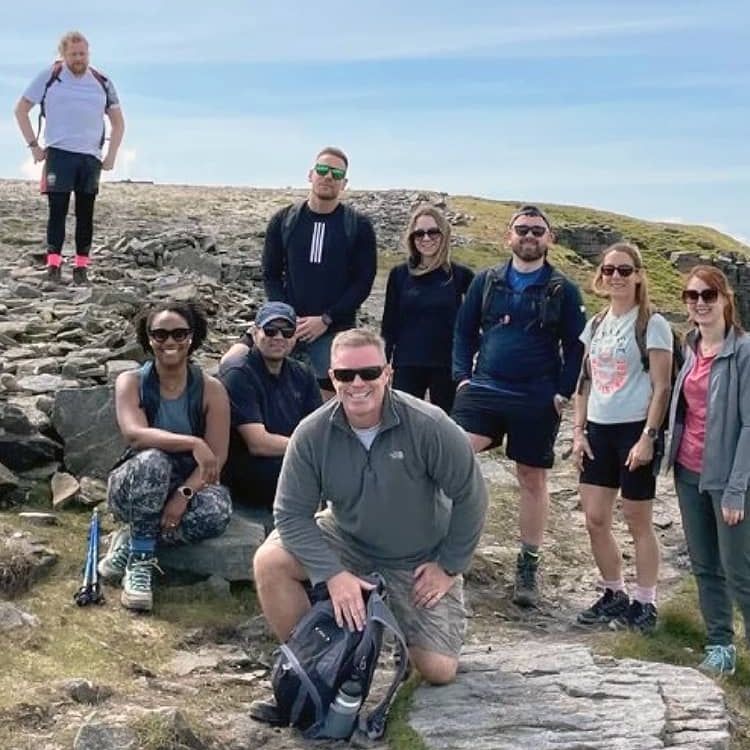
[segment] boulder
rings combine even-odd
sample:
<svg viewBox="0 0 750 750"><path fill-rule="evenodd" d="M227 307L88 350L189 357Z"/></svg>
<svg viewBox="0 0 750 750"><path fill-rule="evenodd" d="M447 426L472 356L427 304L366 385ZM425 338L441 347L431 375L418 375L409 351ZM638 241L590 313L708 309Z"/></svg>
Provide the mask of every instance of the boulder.
<svg viewBox="0 0 750 750"><path fill-rule="evenodd" d="M90 722L83 725L79 730L74 740L73 750L136 750L140 746L136 732L129 727L120 725L108 724L101 722Z"/></svg>
<svg viewBox="0 0 750 750"><path fill-rule="evenodd" d="M122 454L125 448L115 417L113 390L110 386L99 386L81 389L63 389L56 394L52 418L53 424L64 443L64 459L67 470L77 475L85 474L94 477L105 478L112 466Z"/></svg>
<svg viewBox="0 0 750 750"><path fill-rule="evenodd" d="M1 463L0 464L0 498L20 485L19 484L18 479L13 472Z"/></svg>
<svg viewBox="0 0 750 750"><path fill-rule="evenodd" d="M251 515L242 509L235 509L227 529L221 536L190 545L160 548L158 553L159 563L165 569L188 572L199 575L216 576L231 581L244 581L252 579L252 561L255 551L265 539L265 532L263 524L253 520Z"/></svg>
<svg viewBox="0 0 750 750"><path fill-rule="evenodd" d="M13 471L22 472L33 468L39 465L55 461L60 457L62 445L44 436L36 434L29 435L5 434L0 436L0 462Z"/></svg>
<svg viewBox="0 0 750 750"><path fill-rule="evenodd" d="M80 486L76 478L70 474L65 472L58 472L53 475L51 481L52 501L53 507L57 510L64 508L67 505L75 498L80 488Z"/></svg>
<svg viewBox="0 0 750 750"><path fill-rule="evenodd" d="M9 602L4 602L0 601L0 632L23 627L25 628L34 627L38 627L39 621L37 617L26 612L17 606Z"/></svg>

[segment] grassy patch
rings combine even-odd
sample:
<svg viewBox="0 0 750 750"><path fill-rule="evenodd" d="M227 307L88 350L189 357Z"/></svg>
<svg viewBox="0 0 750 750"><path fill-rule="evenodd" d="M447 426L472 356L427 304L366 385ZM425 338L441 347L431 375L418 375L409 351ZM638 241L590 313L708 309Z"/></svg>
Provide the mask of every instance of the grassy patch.
<svg viewBox="0 0 750 750"><path fill-rule="evenodd" d="M421 682L419 677L414 674L402 685L399 691L390 711L386 732L386 738L392 750L426 750L426 746L416 731L411 728L408 723L409 715L413 702L414 692Z"/></svg>

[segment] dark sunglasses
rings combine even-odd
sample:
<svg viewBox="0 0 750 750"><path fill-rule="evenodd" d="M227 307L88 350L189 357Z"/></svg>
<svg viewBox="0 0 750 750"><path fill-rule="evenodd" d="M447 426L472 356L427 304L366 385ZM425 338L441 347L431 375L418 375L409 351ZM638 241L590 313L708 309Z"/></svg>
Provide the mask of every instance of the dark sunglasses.
<svg viewBox="0 0 750 750"><path fill-rule="evenodd" d="M516 225L512 228L517 236L524 237L531 233L534 237L541 238L547 231L546 227L536 225L532 226L526 225Z"/></svg>
<svg viewBox="0 0 750 750"><path fill-rule="evenodd" d="M336 168L326 164L316 163L313 170L320 176L325 176L329 174L329 171L334 180L339 181L344 179L346 175L346 170L344 169Z"/></svg>
<svg viewBox="0 0 750 750"><path fill-rule="evenodd" d="M295 333L295 328L291 326L280 326L270 324L262 327L263 332L266 337L273 338L280 332L285 339L289 339L293 337Z"/></svg>
<svg viewBox="0 0 750 750"><path fill-rule="evenodd" d="M608 277L613 276L616 271L621 278L629 278L634 272L636 270L634 266L626 265L603 265L601 268L602 275Z"/></svg>
<svg viewBox="0 0 750 750"><path fill-rule="evenodd" d="M688 303L697 303L700 298L705 303L714 303L718 300L719 292L717 289L709 288L700 291L689 289L683 290L682 297L683 302Z"/></svg>
<svg viewBox="0 0 750 750"><path fill-rule="evenodd" d="M363 381L373 381L381 376L385 368L383 365L374 366L359 368L337 368L332 371L334 379L341 382L348 383L353 382L358 374Z"/></svg>
<svg viewBox="0 0 750 750"><path fill-rule="evenodd" d="M421 240L425 238L433 239L442 235L442 231L436 227L425 229L416 229L411 233L411 237L416 240Z"/></svg>
<svg viewBox="0 0 750 750"><path fill-rule="evenodd" d="M169 329L160 328L148 330L149 337L160 343L164 343L171 337L175 342L179 343L183 342L191 335L192 331L190 328L181 328Z"/></svg>

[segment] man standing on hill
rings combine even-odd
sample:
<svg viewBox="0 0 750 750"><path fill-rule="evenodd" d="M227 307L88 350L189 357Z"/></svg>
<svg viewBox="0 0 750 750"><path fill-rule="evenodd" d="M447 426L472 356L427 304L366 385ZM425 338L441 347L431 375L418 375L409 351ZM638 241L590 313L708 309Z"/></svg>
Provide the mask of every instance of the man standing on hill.
<svg viewBox="0 0 750 750"><path fill-rule="evenodd" d="M335 333L354 327L357 310L370 294L376 271L376 243L374 229L369 219L340 201L340 196L347 184L348 157L341 149L326 146L318 154L308 176L311 187L307 200L283 208L272 217L267 228L263 257L263 271L265 291L269 300L286 302L293 307L297 315L297 343L294 354L308 360L315 373L324 399L332 397L335 391L328 376L331 343ZM229 353L242 353L238 344Z"/></svg>
<svg viewBox="0 0 750 750"><path fill-rule="evenodd" d="M452 416L467 431L475 452L500 444L507 435L506 456L515 461L520 490L520 525L521 549L518 558L513 601L522 606L533 606L539 601L536 575L548 511L547 469L553 465L553 450L562 411L575 389L584 350L578 338L586 323L580 290L547 261L547 249L554 239L548 219L536 206L524 206L512 216L505 239L512 252L512 260L479 273L470 286L456 321L453 358L453 375L458 387Z"/></svg>
<svg viewBox="0 0 750 750"><path fill-rule="evenodd" d="M73 280L77 285L86 283L93 232L94 203L98 190L101 170L112 170L124 132L124 120L116 91L111 81L89 65L89 47L86 38L79 31L65 33L58 46L60 59L38 74L25 91L15 107L15 117L35 163L44 162L41 191L48 195L49 211L47 227L47 279L54 284L61 281L62 250L65 237L65 224L71 192L75 192L76 229ZM29 113L36 104L40 107L39 126L43 116L46 120L44 136L46 148L41 146L30 122ZM110 119L111 131L106 157L101 158L105 137L104 115Z"/></svg>

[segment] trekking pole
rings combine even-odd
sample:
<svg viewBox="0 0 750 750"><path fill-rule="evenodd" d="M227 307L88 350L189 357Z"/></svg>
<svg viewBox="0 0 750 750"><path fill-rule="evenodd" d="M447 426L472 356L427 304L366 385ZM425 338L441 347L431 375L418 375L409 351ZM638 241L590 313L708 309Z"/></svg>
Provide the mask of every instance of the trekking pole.
<svg viewBox="0 0 750 750"><path fill-rule="evenodd" d="M101 588L99 577L98 569L100 526L98 509L94 509L93 513L92 522L93 542L92 540L91 561L90 585L92 601L97 604L102 604L105 600Z"/></svg>
<svg viewBox="0 0 750 750"><path fill-rule="evenodd" d="M75 603L79 606L85 606L91 603L103 603L104 599L100 591L97 570L99 525L98 512L95 508L89 527L87 549L84 570L83 583L74 596Z"/></svg>

